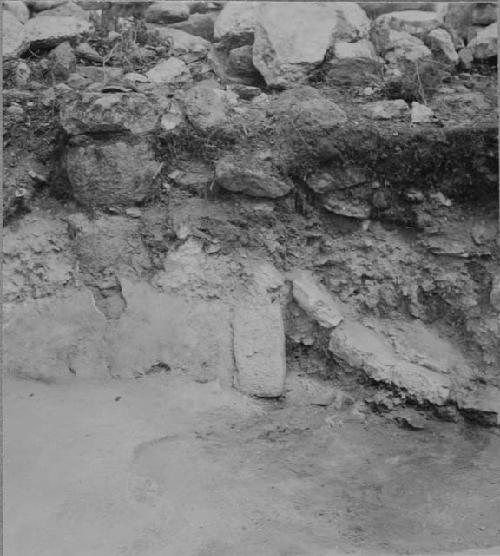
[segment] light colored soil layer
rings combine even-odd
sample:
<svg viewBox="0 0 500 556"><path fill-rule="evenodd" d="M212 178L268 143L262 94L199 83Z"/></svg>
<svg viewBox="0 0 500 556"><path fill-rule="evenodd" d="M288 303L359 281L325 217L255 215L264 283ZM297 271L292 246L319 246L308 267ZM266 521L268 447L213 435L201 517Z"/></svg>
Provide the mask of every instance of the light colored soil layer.
<svg viewBox="0 0 500 556"><path fill-rule="evenodd" d="M206 556L293 555L316 556L412 554L472 549L471 554L499 554L486 548L499 543L500 439L496 431L434 421L425 431L405 431L376 416L362 416L348 410L257 401L219 386L216 380L202 384L187 375L174 372L137 379L50 385L7 378L4 388L4 532L5 554L48 556Z"/></svg>

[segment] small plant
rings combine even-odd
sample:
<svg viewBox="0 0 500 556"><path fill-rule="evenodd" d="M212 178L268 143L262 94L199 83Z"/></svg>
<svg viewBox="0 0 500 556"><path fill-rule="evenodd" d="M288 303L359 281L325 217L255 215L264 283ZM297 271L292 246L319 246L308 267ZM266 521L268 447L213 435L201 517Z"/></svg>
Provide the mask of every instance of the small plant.
<svg viewBox="0 0 500 556"><path fill-rule="evenodd" d="M413 62L407 61L401 65L401 73L398 77L386 80L382 88L382 94L389 99L402 99L409 103L415 101L427 104L428 100L436 93L447 73L443 65L438 62L437 61L417 61Z"/></svg>

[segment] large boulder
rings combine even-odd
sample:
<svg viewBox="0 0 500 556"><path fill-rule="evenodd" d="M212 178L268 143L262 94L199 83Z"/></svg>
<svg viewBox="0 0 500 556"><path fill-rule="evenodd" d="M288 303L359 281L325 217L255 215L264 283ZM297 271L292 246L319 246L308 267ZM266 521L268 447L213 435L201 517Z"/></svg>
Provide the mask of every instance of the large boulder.
<svg viewBox="0 0 500 556"><path fill-rule="evenodd" d="M148 7L144 13L146 21L153 23L159 23L166 24L187 20L190 14L189 9L189 4L186 2L162 1L157 1Z"/></svg>
<svg viewBox="0 0 500 556"><path fill-rule="evenodd" d="M234 48L248 44L252 44L254 40L254 34L257 18L257 11L259 7L259 2L242 2L230 1L225 4L223 9L220 13L215 22L214 29L214 39L222 43L228 48Z"/></svg>
<svg viewBox="0 0 500 556"><path fill-rule="evenodd" d="M23 24L27 22L30 16L29 10L25 3L21 0L4 0L2 3L2 9L8 11L11 13Z"/></svg>
<svg viewBox="0 0 500 556"><path fill-rule="evenodd" d="M31 48L52 48L63 42L76 39L92 30L92 25L86 21L70 16L52 16L48 17L38 16L29 20L24 26L26 35L30 43Z"/></svg>
<svg viewBox="0 0 500 556"><path fill-rule="evenodd" d="M373 29L386 28L398 31L404 31L414 36L422 38L429 32L440 27L443 23L443 15L435 12L430 12L415 10L408 10L404 11L398 11L392 12L379 16L373 23Z"/></svg>
<svg viewBox="0 0 500 556"><path fill-rule="evenodd" d="M16 58L25 52L29 47L29 41L25 33L23 24L18 19L11 11L3 10L2 27L2 54L4 59L9 59Z"/></svg>
<svg viewBox="0 0 500 556"><path fill-rule="evenodd" d="M236 369L235 384L238 389L250 395L268 398L278 397L283 394L286 372L285 337L280 303L276 300L273 304L262 295L262 300L253 298L239 304L235 307L233 325L234 337L234 354Z"/></svg>
<svg viewBox="0 0 500 556"><path fill-rule="evenodd" d="M154 131L158 125L159 115L155 107L144 94L136 93L115 93L111 94L91 93L83 93L80 97L66 101L61 107L60 116L60 121L63 128L69 135L115 132L130 132L134 134L142 134Z"/></svg>
<svg viewBox="0 0 500 556"><path fill-rule="evenodd" d="M292 189L292 184L281 176L274 164L272 153L265 151L257 151L252 153L227 154L216 163L215 172L215 181L218 186L228 191L239 193L254 197L278 198L287 195Z"/></svg>
<svg viewBox="0 0 500 556"><path fill-rule="evenodd" d="M498 53L498 27L496 23L492 23L483 30L479 32L475 38L468 43L467 48L471 51L474 58L475 59L480 61L492 59L496 58Z"/></svg>
<svg viewBox="0 0 500 556"><path fill-rule="evenodd" d="M177 29L185 32L191 35L201 37L206 40L212 42L214 39L214 29L215 21L217 17L217 13L197 13L190 16L187 20L170 25L173 29Z"/></svg>
<svg viewBox="0 0 500 556"><path fill-rule="evenodd" d="M86 138L75 143L69 145L66 154L66 169L75 199L83 205L90 207L102 207L131 205L143 202L152 196L156 189L156 179L161 165L155 160L153 149L146 141L134 141L122 139L103 142L94 141Z"/></svg>
<svg viewBox="0 0 500 556"><path fill-rule="evenodd" d="M356 3L289 3L286 10L280 3L263 3L258 12L253 49L253 62L269 86L278 87L290 87L305 81L312 70L324 61L327 52L338 41L354 41L367 36L370 23L365 13Z"/></svg>

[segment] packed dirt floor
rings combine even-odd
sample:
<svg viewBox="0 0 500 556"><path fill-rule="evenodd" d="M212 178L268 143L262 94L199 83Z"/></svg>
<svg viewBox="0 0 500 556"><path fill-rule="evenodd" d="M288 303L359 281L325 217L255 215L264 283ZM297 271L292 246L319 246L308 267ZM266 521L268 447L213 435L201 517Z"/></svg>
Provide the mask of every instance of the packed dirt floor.
<svg viewBox="0 0 500 556"><path fill-rule="evenodd" d="M461 553L480 556L500 553L500 524L498 518L500 507L500 437L497 430L435 421L424 431L407 431L376 415L362 415L353 411L251 399L234 390L222 389L216 381L198 382L190 374L172 373L125 381L49 384L8 379L4 386L5 449L4 474L4 554L48 556L140 556L300 556L383 555Z"/></svg>

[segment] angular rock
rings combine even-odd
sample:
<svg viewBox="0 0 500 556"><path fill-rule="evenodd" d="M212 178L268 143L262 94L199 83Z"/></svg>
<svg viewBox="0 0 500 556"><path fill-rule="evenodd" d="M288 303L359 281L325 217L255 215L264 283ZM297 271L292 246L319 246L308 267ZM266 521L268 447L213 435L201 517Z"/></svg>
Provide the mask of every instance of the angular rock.
<svg viewBox="0 0 500 556"><path fill-rule="evenodd" d="M21 0L4 0L2 3L2 8L7 11L11 13L23 24L27 22L30 16L29 10L25 3Z"/></svg>
<svg viewBox="0 0 500 556"><path fill-rule="evenodd" d="M215 172L215 178L216 184L226 190L237 193L242 193L254 197L278 198L287 195L292 189L292 185L282 179L271 160L268 159L266 153L257 152L252 154L239 156L231 154L226 155L216 163Z"/></svg>
<svg viewBox="0 0 500 556"><path fill-rule="evenodd" d="M353 41L367 36L369 28L369 20L361 8L356 3L314 3L289 3L286 10L278 3L263 3L259 8L253 48L253 62L269 86L278 87L289 87L305 81L312 70L324 61L327 51L338 41Z"/></svg>
<svg viewBox="0 0 500 556"><path fill-rule="evenodd" d="M170 48L170 54L188 63L205 58L210 48L210 43L201 37L192 35L181 30L154 25L148 27L152 32L157 32L161 39L168 41Z"/></svg>
<svg viewBox="0 0 500 556"><path fill-rule="evenodd" d="M444 29L434 29L426 36L426 42L434 56L436 58L455 65L459 59L458 55L455 49L451 35Z"/></svg>
<svg viewBox="0 0 500 556"><path fill-rule="evenodd" d="M99 82L103 84L110 80L116 80L120 79L123 74L123 69L118 67L105 67L77 65L77 73L81 76L93 82Z"/></svg>
<svg viewBox="0 0 500 556"><path fill-rule="evenodd" d="M347 189L356 185L360 185L369 181L365 171L360 167L349 165L327 172L319 172L312 175L307 179L307 186L311 188L316 194L322 194L337 190Z"/></svg>
<svg viewBox="0 0 500 556"><path fill-rule="evenodd" d="M31 48L52 48L63 42L77 38L92 30L92 25L89 23L71 16L54 16L46 17L38 16L29 20L24 26L26 35L30 43Z"/></svg>
<svg viewBox="0 0 500 556"><path fill-rule="evenodd" d="M306 312L308 316L317 322L321 326L327 328L333 328L339 325L343 318L340 307L333 298L326 288L317 281L312 272L303 270L294 272L291 277L292 279L292 290L293 298L298 305Z"/></svg>
<svg viewBox="0 0 500 556"><path fill-rule="evenodd" d="M69 0L26 0L27 6L31 8L33 11L38 12L45 10L53 9L65 4Z"/></svg>
<svg viewBox="0 0 500 556"><path fill-rule="evenodd" d="M159 115L155 107L145 95L138 93L116 93L110 94L84 93L77 99L69 100L61 106L60 121L63 128L68 135L76 135L93 133L120 132L130 132L137 135L154 131L158 125Z"/></svg>
<svg viewBox="0 0 500 556"><path fill-rule="evenodd" d="M203 132L226 128L230 118L231 112L231 107L227 93L218 87L217 83L210 81L205 81L197 84L188 90L183 97L183 104L186 115L191 124L197 129Z"/></svg>
<svg viewBox="0 0 500 556"><path fill-rule="evenodd" d="M233 330L234 338L234 355L237 372L235 378L235 386L243 392L254 396L268 398L278 397L283 394L286 372L285 337L280 302L272 303L265 299L254 299L238 304L234 310Z"/></svg>
<svg viewBox="0 0 500 556"><path fill-rule="evenodd" d="M146 10L144 15L147 22L165 24L174 23L186 20L190 15L188 2L158 1L149 6Z"/></svg>
<svg viewBox="0 0 500 556"><path fill-rule="evenodd" d="M472 13L472 24L477 25L481 25L486 26L496 22L497 20L497 2L487 2L485 3L474 3Z"/></svg>
<svg viewBox="0 0 500 556"><path fill-rule="evenodd" d="M30 79L31 75L31 70L28 64L24 61L20 61L16 66L15 71L15 82L17 87L22 87L27 85Z"/></svg>
<svg viewBox="0 0 500 556"><path fill-rule="evenodd" d="M29 41L25 34L24 26L17 18L14 14L4 9L2 20L2 53L3 59L9 59L16 58L25 52L29 47Z"/></svg>
<svg viewBox="0 0 500 556"><path fill-rule="evenodd" d="M411 113L410 117L412 123L429 123L437 120L432 110L426 106L420 103L416 102L412 102L411 109Z"/></svg>
<svg viewBox="0 0 500 556"><path fill-rule="evenodd" d="M171 99L168 107L161 117L160 122L160 127L164 132L171 133L178 129L182 127L185 122L184 114L179 104L175 99Z"/></svg>
<svg viewBox="0 0 500 556"><path fill-rule="evenodd" d="M466 48L462 48L458 53L459 62L462 68L466 69L467 70L471 69L474 59L474 57L470 49Z"/></svg>
<svg viewBox="0 0 500 556"><path fill-rule="evenodd" d="M278 96L275 99L267 109L268 113L283 121L292 121L295 129L307 131L330 130L335 128L347 121L347 116L343 110L335 103L321 94L318 90L308 86L302 86L286 90Z"/></svg>
<svg viewBox="0 0 500 556"><path fill-rule="evenodd" d="M89 11L85 10L75 3L71 1L69 1L55 8L47 10L41 11L38 16L48 17L51 16L71 16L84 21L89 22L90 20L90 16Z"/></svg>
<svg viewBox="0 0 500 556"><path fill-rule="evenodd" d="M207 187L213 179L213 170L205 164L193 161L191 161L187 164L179 167L169 173L168 177L175 185L185 190L199 194L204 193Z"/></svg>
<svg viewBox="0 0 500 556"><path fill-rule="evenodd" d="M344 86L364 86L373 84L380 80L380 63L375 51L373 44L367 39L362 39L354 43L343 41L337 42L334 47L334 57L322 66L328 84L339 87Z"/></svg>
<svg viewBox="0 0 500 556"><path fill-rule="evenodd" d="M259 2L242 2L230 1L225 4L223 9L218 16L215 22L214 29L214 39L221 42L227 48L234 48L248 44L252 44L254 40L254 34L257 18L257 11L259 7Z"/></svg>
<svg viewBox="0 0 500 556"><path fill-rule="evenodd" d="M76 72L76 56L69 42L64 42L60 44L50 52L48 57L51 67L51 72L55 79L67 80L70 74Z"/></svg>
<svg viewBox="0 0 500 556"><path fill-rule="evenodd" d="M467 47L472 53L475 60L479 60L481 61L496 58L498 53L498 46L497 42L498 38L498 27L496 23L492 23L483 30L479 32L475 38L468 43Z"/></svg>
<svg viewBox="0 0 500 556"><path fill-rule="evenodd" d="M336 360L364 373L373 380L397 387L406 391L410 397L420 403L429 402L436 405L444 405L450 398L452 387L451 379L446 375L431 370L423 366L408 362L397 355L390 344L384 337L367 327L359 323L346 319L332 331L328 349Z"/></svg>
<svg viewBox="0 0 500 556"><path fill-rule="evenodd" d="M253 50L251 45L246 45L230 50L228 56L228 70L233 74L251 77L257 73L253 63Z"/></svg>
<svg viewBox="0 0 500 556"><path fill-rule="evenodd" d="M171 28L183 31L191 35L200 37L212 43L214 39L214 29L215 21L217 17L217 13L197 13L192 15L185 21L177 23L171 25Z"/></svg>
<svg viewBox="0 0 500 556"><path fill-rule="evenodd" d="M443 16L438 13L429 11L429 12L417 10L408 10L404 11L398 11L392 12L379 16L373 23L374 30L381 29L391 29L397 31L403 31L419 38L423 38L431 31L440 27L443 23Z"/></svg>
<svg viewBox="0 0 500 556"><path fill-rule="evenodd" d="M408 114L408 106L406 102L400 98L396 100L387 100L377 101L365 104L364 107L370 118L378 120L386 120L403 117Z"/></svg>
<svg viewBox="0 0 500 556"><path fill-rule="evenodd" d="M429 57L432 55L431 51L419 38L415 37L404 31L396 31L391 29L383 28L372 31L371 38L376 47L379 54L383 55L388 62L397 63L401 60L415 61Z"/></svg>
<svg viewBox="0 0 500 556"><path fill-rule="evenodd" d="M185 84L191 80L191 75L187 66L186 63L178 58L172 57L160 62L146 73L147 77L152 83L159 84Z"/></svg>
<svg viewBox="0 0 500 556"><path fill-rule="evenodd" d="M332 192L325 195L322 200L322 205L327 211L339 216L361 220L368 220L371 214L371 207L369 203L362 199L354 198L342 192Z"/></svg>
<svg viewBox="0 0 500 556"><path fill-rule="evenodd" d="M93 48L87 43L80 43L75 50L75 54L78 58L97 63L103 63L103 57Z"/></svg>
<svg viewBox="0 0 500 556"><path fill-rule="evenodd" d="M115 141L103 142L85 142L79 145L70 145L66 154L66 168L75 199L83 205L90 207L104 207L126 205L131 205L143 202L153 195L156 188L155 179L161 166L154 158L154 152L147 142L130 143L120 139Z"/></svg>
<svg viewBox="0 0 500 556"><path fill-rule="evenodd" d="M240 84L233 84L228 86L228 90L230 90L237 94L241 98L245 100L251 100L260 95L261 93L261 89L257 87Z"/></svg>
<svg viewBox="0 0 500 556"><path fill-rule="evenodd" d="M372 60L376 59L376 54L374 46L369 39L361 39L360 41L354 42L339 41L335 43L333 51L335 59L343 59L364 58Z"/></svg>

